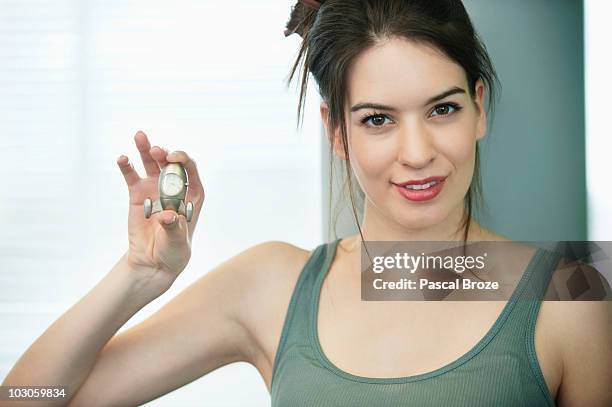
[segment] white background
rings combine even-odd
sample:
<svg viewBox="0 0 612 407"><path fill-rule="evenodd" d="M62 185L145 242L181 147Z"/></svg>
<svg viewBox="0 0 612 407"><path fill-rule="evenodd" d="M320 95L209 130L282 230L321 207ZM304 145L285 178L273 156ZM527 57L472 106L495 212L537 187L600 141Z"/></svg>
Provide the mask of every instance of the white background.
<svg viewBox="0 0 612 407"><path fill-rule="evenodd" d="M612 71L612 58L609 51L610 47L609 39L612 34L608 16L612 15L612 3L604 0L586 0L584 5L585 57L585 103L586 145L587 196L588 214L588 239L593 241L602 240L610 240L612 231L612 189L610 188L612 171L612 127L610 123L610 94L612 90L612 81L610 75Z"/></svg>
<svg viewBox="0 0 612 407"><path fill-rule="evenodd" d="M287 89L284 82L300 44L300 37L282 35L292 5L286 1L202 1L0 0L0 148L3 172L0 203L0 378L4 378L21 353L57 318L91 289L111 268L127 247L127 189L115 161L120 154L126 154L145 175L132 138L138 129L145 131L154 144L186 151L196 159L207 195L194 239L192 260L171 289L132 318L121 330L142 321L211 268L248 247L266 240L282 240L310 249L322 242L321 132L316 88L312 86L303 131L296 131L297 83ZM266 406L271 398L257 370L244 362L225 366L147 405Z"/></svg>

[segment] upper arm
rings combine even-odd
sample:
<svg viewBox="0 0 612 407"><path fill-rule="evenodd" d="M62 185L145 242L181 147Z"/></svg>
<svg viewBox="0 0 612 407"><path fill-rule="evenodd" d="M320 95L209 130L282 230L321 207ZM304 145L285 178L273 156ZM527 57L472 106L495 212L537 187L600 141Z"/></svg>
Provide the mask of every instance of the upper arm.
<svg viewBox="0 0 612 407"><path fill-rule="evenodd" d="M610 383L612 383L612 349L610 345L612 341L612 301L562 301L558 304L561 309L559 325L559 334L562 342L563 364L563 374L557 398L558 406L612 406L612 392L610 392Z"/></svg>
<svg viewBox="0 0 612 407"><path fill-rule="evenodd" d="M249 248L214 268L189 286L146 320L114 337L102 348L90 373L71 401L69 405L137 405L156 398L188 383L221 366L238 361L251 362L255 357L256 350L245 320L245 311L247 307L257 308L257 287L259 280L254 275L266 275L266 270L274 264L274 256L268 257L281 242L267 242Z"/></svg>

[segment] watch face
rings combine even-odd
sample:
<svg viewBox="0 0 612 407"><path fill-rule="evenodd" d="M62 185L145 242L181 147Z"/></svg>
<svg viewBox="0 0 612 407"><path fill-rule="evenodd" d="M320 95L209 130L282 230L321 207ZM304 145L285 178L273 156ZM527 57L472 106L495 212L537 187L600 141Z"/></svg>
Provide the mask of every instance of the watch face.
<svg viewBox="0 0 612 407"><path fill-rule="evenodd" d="M162 190L164 194L169 195L177 195L183 190L184 184L183 180L176 174L170 173L171 174L166 174L162 182Z"/></svg>

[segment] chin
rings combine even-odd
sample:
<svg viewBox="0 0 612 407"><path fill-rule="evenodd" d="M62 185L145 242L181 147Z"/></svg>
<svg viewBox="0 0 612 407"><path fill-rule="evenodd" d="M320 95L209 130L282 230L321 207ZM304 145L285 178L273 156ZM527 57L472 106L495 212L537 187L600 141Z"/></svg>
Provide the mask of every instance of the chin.
<svg viewBox="0 0 612 407"><path fill-rule="evenodd" d="M447 213L442 213L438 208L437 210L425 211L413 210L411 214L404 213L400 215L399 219L401 224L408 229L420 229L429 228L434 226L442 222L448 215Z"/></svg>

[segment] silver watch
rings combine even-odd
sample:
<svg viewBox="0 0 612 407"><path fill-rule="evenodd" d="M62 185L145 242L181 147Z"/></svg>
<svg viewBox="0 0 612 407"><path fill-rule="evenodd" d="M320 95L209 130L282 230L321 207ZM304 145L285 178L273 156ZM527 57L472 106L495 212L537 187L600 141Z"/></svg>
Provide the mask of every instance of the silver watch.
<svg viewBox="0 0 612 407"><path fill-rule="evenodd" d="M161 171L158 181L158 185L159 199L153 201L147 197L144 202L144 212L147 219L153 214L162 210L171 209L186 217L187 222L190 222L193 214L193 203L188 201L185 205L185 199L189 184L186 170L181 163L168 163Z"/></svg>

